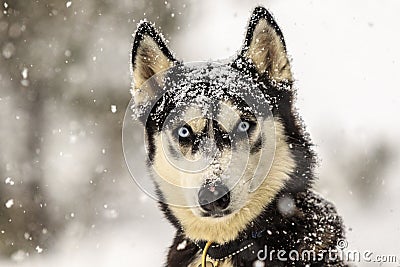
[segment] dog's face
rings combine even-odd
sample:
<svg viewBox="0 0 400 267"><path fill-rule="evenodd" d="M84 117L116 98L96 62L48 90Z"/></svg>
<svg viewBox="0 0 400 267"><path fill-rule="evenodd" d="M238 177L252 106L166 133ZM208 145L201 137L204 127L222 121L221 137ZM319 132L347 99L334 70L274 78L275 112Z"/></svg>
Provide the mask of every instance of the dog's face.
<svg viewBox="0 0 400 267"><path fill-rule="evenodd" d="M151 156L151 169L165 199L169 203L189 207L195 216L215 218L220 218L236 212L242 208L249 199L250 186L258 182L253 177L263 151L269 158L271 163L275 147L274 137L275 131L273 117L266 102L261 102L264 98L257 85L248 74L243 73L225 64L198 64L180 65L165 72L157 75L159 81L152 83L147 82L144 92L151 90L157 100L147 117L146 126L150 151L155 151ZM180 190L170 190L169 184L177 186ZM269 167L268 160L262 164ZM265 169L263 178L267 175Z"/></svg>
<svg viewBox="0 0 400 267"><path fill-rule="evenodd" d="M268 12L262 8L256 8L251 19L244 46L237 58L227 63L183 64L175 60L161 38L149 23L140 24L135 39L132 56L134 108L145 126L147 149L149 156L149 168L161 198L169 214L175 218L190 238L198 240L210 240L220 243L235 239L239 233L270 203L286 184L295 167L295 161L286 135L293 122L290 116L292 96L291 87L292 77L283 39L281 32Z"/></svg>

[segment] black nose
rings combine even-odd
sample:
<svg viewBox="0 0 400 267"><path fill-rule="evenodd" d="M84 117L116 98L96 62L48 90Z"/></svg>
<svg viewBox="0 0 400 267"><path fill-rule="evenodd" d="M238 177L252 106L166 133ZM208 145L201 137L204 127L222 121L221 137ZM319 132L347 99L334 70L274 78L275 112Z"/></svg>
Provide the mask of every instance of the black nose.
<svg viewBox="0 0 400 267"><path fill-rule="evenodd" d="M212 213L213 212L221 211L228 207L230 200L230 196L229 189L225 185L221 184L217 184L213 185L204 185L199 191L198 196L198 200L201 207L204 210Z"/></svg>

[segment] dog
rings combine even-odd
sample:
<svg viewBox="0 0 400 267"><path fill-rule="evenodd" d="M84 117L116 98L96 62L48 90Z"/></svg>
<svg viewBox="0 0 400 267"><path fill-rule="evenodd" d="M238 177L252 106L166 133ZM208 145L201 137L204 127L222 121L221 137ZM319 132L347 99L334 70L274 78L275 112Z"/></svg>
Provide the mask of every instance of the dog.
<svg viewBox="0 0 400 267"><path fill-rule="evenodd" d="M176 235L169 250L165 266L173 267L190 266L217 266L221 267L258 266L345 266L345 261L339 256L338 242L345 242L343 223L334 206L312 190L315 179L314 171L317 160L310 138L294 106L295 94L294 81L283 35L271 14L264 7L256 7L251 16L242 49L232 59L220 62L184 63L178 60L168 48L165 41L152 24L146 21L139 23L134 38L131 59L133 110L136 117L144 125L148 170L155 186L161 210L176 229Z"/></svg>

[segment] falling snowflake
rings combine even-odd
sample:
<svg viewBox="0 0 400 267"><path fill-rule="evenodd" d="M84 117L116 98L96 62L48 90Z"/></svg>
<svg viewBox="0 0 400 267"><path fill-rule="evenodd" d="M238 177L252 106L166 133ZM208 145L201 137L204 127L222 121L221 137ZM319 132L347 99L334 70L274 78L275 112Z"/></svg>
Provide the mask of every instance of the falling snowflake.
<svg viewBox="0 0 400 267"><path fill-rule="evenodd" d="M7 208L11 208L14 204L14 200L13 199L9 199L5 204L6 209Z"/></svg>
<svg viewBox="0 0 400 267"><path fill-rule="evenodd" d="M116 113L117 111L117 106L115 105L111 105L111 111L112 113Z"/></svg>
<svg viewBox="0 0 400 267"><path fill-rule="evenodd" d="M11 186L15 184L11 177L7 177L5 180L5 184L7 184L11 185Z"/></svg>
<svg viewBox="0 0 400 267"><path fill-rule="evenodd" d="M21 74L23 78L23 79L27 79L28 77L28 68L24 67L21 73Z"/></svg>
<svg viewBox="0 0 400 267"><path fill-rule="evenodd" d="M40 246L36 246L35 250L36 248L36 250L39 254L43 252L43 250Z"/></svg>

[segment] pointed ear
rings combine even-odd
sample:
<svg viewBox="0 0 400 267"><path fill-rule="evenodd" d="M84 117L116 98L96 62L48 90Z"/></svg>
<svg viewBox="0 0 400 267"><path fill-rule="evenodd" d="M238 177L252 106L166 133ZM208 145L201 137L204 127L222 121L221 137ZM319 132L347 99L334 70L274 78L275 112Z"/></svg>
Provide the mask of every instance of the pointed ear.
<svg viewBox="0 0 400 267"><path fill-rule="evenodd" d="M270 13L264 7L257 7L253 12L248 27L245 42L241 52L242 57L252 62L260 75L267 74L269 78L277 82L292 82L293 80L288 57L286 51L285 42L281 31Z"/></svg>
<svg viewBox="0 0 400 267"><path fill-rule="evenodd" d="M138 26L135 36L132 51L132 62L133 84L134 90L140 88L143 83L152 76L173 66L176 61L166 45L162 37L149 22L143 21Z"/></svg>

